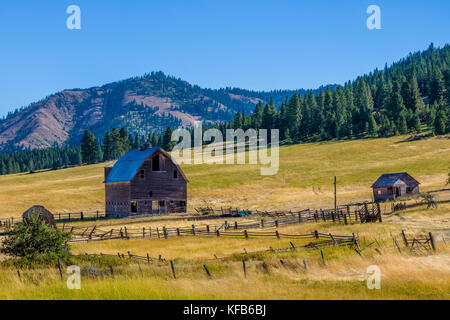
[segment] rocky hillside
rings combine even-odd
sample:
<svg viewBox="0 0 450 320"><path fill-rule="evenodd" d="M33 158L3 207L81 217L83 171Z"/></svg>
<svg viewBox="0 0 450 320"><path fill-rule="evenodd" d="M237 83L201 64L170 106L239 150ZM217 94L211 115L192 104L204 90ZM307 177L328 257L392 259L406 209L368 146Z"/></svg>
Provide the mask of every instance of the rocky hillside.
<svg viewBox="0 0 450 320"><path fill-rule="evenodd" d="M231 119L237 111L251 112L258 101L266 102L272 97L279 103L296 92L303 94L303 90L289 91L258 92L231 88L217 90L203 89L176 78L167 76L162 71L93 88L66 90L50 96L19 111L12 113L0 122L0 151L8 151L27 148L44 148L58 144L78 144L84 129L90 129L98 136L102 136L106 130L115 127L126 127L130 133L143 135L155 130L160 133L168 126L177 127L181 126L188 127L196 120L201 120L209 123Z"/></svg>

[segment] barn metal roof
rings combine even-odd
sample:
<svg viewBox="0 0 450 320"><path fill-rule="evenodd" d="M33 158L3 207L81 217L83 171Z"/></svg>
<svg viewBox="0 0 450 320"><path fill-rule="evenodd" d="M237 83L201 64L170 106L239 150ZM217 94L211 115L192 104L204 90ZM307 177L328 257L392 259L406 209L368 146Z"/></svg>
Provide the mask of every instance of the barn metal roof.
<svg viewBox="0 0 450 320"><path fill-rule="evenodd" d="M401 173L395 173L385 174L381 175L378 179L372 186L372 188L375 188L392 186L403 176L406 174L407 175L406 171Z"/></svg>
<svg viewBox="0 0 450 320"><path fill-rule="evenodd" d="M147 157L154 153L158 148L149 148L141 151L137 149L131 150L123 156L115 163L113 168L107 177L104 183L109 183L128 182L135 176L137 171Z"/></svg>

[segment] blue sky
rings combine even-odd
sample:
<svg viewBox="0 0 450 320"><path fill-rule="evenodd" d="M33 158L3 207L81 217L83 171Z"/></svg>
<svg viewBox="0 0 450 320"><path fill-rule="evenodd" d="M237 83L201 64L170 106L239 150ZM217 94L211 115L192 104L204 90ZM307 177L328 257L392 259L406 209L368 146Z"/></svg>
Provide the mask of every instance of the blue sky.
<svg viewBox="0 0 450 320"><path fill-rule="evenodd" d="M450 42L450 1L446 0L395 0L347 0L343 1L307 0L133 0L126 1L107 0L43 0L37 1L1 0L0 8L0 117L15 108L23 106L63 89L91 87L158 70L204 87L216 88L229 86L260 90L306 88L314 88L323 84L340 83L406 56L409 52L426 49L432 41L438 47ZM368 30L366 26L366 7L376 3L381 9L382 30ZM73 3L81 8L81 30L67 30L66 25L66 8Z"/></svg>

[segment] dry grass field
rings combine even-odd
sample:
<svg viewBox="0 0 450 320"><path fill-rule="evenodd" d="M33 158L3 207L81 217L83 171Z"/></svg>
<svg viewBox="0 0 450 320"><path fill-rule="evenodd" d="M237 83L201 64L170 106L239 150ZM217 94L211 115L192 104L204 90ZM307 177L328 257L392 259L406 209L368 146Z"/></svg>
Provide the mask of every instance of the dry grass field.
<svg viewBox="0 0 450 320"><path fill-rule="evenodd" d="M98 265L95 258L82 266L82 290L68 290L64 281L59 280L58 268L22 269L20 281L15 268L0 267L0 298L5 299L213 299L449 299L450 286L449 223L450 204L443 204L435 212L422 207L407 210L385 218L384 223L340 225L329 222L300 224L279 228L280 233L303 234L318 230L322 233L330 233L344 235L355 233L359 235L364 260L351 248L330 246L323 249L326 266L322 264L320 251L312 249L303 249L287 252L269 252L268 247L276 249L290 247L289 239L259 238L242 239L193 236L155 240L142 239L105 241L74 244L72 250L74 254L93 253L114 254L131 252L137 255L156 257L160 255L165 259L174 261L177 279L173 279L170 267L167 263L152 262L148 265L144 260L138 264L125 258L127 264L114 266L114 277L110 273L107 265ZM410 253L401 241L400 232L404 229L409 236L425 234L431 230L436 238L437 251ZM367 269L371 265L379 266L381 273L381 290L369 290L366 285ZM411 224L417 217L428 214L427 224ZM291 240L299 248L309 240ZM206 274L202 264L207 264L212 276L211 280ZM402 253L394 246L392 237L396 238L400 245ZM242 259L246 259L247 277L243 274ZM376 253L375 238L379 242L382 255ZM268 272L262 268L262 262L267 264ZM303 260L307 266L305 271Z"/></svg>
<svg viewBox="0 0 450 320"><path fill-rule="evenodd" d="M265 210L276 209L302 209L310 207L333 207L333 177L337 175L339 203L347 203L353 201L370 200L372 196L370 186L382 173L406 171L421 182L421 190L439 189L444 187L450 165L450 140L448 136L425 139L409 142L407 135L392 138L318 143L280 147L280 165L278 173L273 176L261 176L259 165L181 165L190 181L188 185L188 203L190 212L195 206L234 207ZM103 164L92 165L54 171L47 171L34 174L21 174L0 176L0 217L18 216L32 205L40 204L46 206L51 212L71 212L104 209Z"/></svg>
<svg viewBox="0 0 450 320"><path fill-rule="evenodd" d="M276 249L291 247L290 240L297 248L311 241L271 238L239 238L192 236L155 240L144 239L114 240L71 244L73 254L113 254L131 252L136 255L156 257L161 256L166 262L137 263L128 259L111 258L111 262L101 262L99 258L85 259L80 266L82 270L82 290L68 290L55 265L21 269L21 278L17 273L17 268L5 265L0 265L0 299L446 299L450 299L450 204L444 203L436 209L428 209L424 206L408 209L383 217L383 223L355 224L346 225L329 222L295 224L278 228L281 234L303 234L315 231L343 235L358 234L361 244L362 258L351 248L330 246L323 248L325 262L323 266L320 250L300 248L290 252L270 252L269 247ZM338 203L344 203L371 199L371 185L381 173L406 171L420 181L422 190L444 189L450 165L450 139L443 137L406 142L407 136L384 139L321 143L280 147L280 169L277 175L265 177L259 175L259 166L193 165L182 167L190 181L188 187L190 212L196 206L229 206L254 209L295 209L333 207L332 183L334 174L338 176ZM32 205L40 204L56 212L103 209L104 190L102 185L103 163L90 166L38 173L0 176L0 199L2 206L0 217L16 216ZM111 228L174 227L208 224L223 224L223 219L193 222L183 219L169 219L140 218L132 219L74 222L68 225L87 226L95 224L106 230ZM401 229L412 237L432 232L436 240L437 251L410 252L401 241ZM369 290L366 285L367 269L372 264L381 269L381 290ZM173 278L168 260L173 260L178 279ZM207 264L212 276L211 280L206 274L202 264ZM247 278L243 273L242 259L246 260ZM394 244L393 236L400 243L401 253ZM114 275L110 274L109 264L114 265ZM263 261L268 266L266 271L262 266Z"/></svg>

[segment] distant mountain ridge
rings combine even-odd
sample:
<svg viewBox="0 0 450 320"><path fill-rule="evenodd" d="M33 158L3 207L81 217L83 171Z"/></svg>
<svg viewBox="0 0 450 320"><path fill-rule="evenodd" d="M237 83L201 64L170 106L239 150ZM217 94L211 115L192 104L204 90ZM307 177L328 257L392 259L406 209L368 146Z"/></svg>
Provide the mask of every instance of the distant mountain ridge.
<svg viewBox="0 0 450 320"><path fill-rule="evenodd" d="M189 127L197 120L208 123L229 120L240 110L250 114L258 102L267 102L273 97L276 106L295 93L304 94L307 90L279 90L267 92L253 91L235 88L215 89L204 89L177 78L166 75L162 72L152 72L141 77L137 77L107 84L103 86L84 89L72 89L59 92L8 115L5 119L0 120L0 151L8 151L51 147L55 145L68 145L79 144L83 131L89 128L97 136L101 137L108 129L124 127L132 134L145 135L152 131L163 132L168 126L177 127ZM322 87L314 91L324 90L328 87Z"/></svg>

